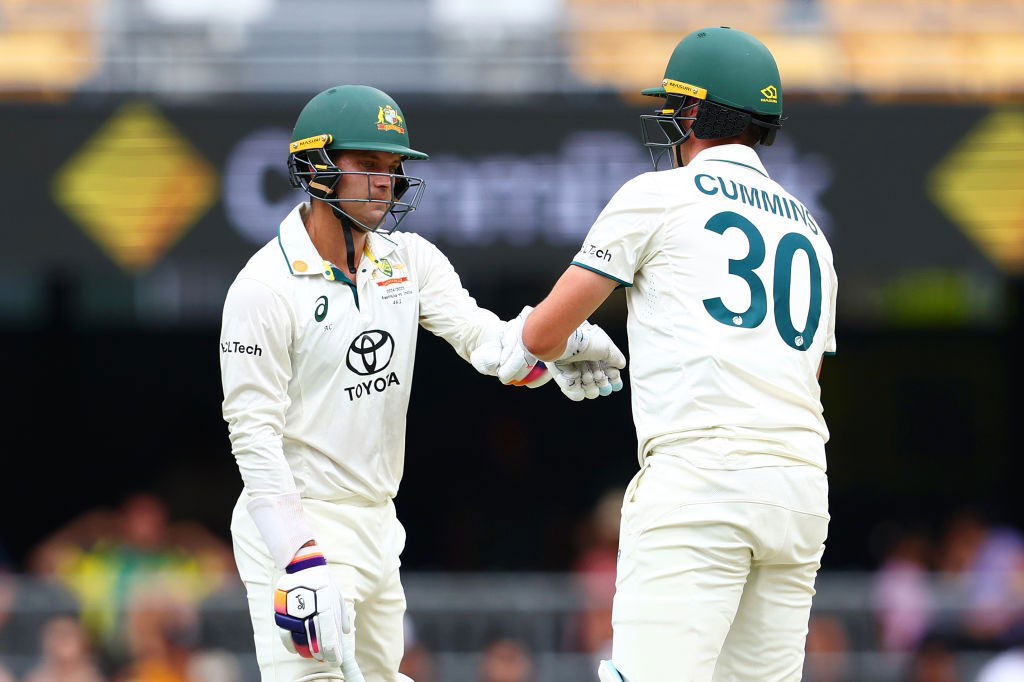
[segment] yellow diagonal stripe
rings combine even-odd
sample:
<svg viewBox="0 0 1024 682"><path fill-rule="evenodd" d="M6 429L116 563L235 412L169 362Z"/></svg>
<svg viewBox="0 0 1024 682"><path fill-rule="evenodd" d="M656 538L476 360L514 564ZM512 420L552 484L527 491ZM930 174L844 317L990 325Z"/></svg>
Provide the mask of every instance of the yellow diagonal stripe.
<svg viewBox="0 0 1024 682"><path fill-rule="evenodd" d="M57 173L54 183L55 200L107 254L124 269L135 272L142 271L158 261L175 242L183 236L215 200L217 192L217 174L198 151L150 103L137 102L124 105Z"/></svg>
<svg viewBox="0 0 1024 682"><path fill-rule="evenodd" d="M1017 110L1000 110L992 113L967 134L933 171L929 179L929 190L933 200L994 263L1010 274L1024 272L1024 112Z"/></svg>

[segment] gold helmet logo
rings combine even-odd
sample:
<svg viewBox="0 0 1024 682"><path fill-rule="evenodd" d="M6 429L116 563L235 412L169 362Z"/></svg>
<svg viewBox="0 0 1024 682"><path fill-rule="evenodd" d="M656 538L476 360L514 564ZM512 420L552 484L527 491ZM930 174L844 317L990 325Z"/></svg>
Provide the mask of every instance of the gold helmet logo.
<svg viewBox="0 0 1024 682"><path fill-rule="evenodd" d="M772 103L778 103L778 91L776 87L772 85L770 85L760 90L762 97L761 102Z"/></svg>
<svg viewBox="0 0 1024 682"><path fill-rule="evenodd" d="M379 107L377 122L377 126L378 130L387 131L392 131L400 133L406 133L402 125L404 121L395 108L389 105Z"/></svg>

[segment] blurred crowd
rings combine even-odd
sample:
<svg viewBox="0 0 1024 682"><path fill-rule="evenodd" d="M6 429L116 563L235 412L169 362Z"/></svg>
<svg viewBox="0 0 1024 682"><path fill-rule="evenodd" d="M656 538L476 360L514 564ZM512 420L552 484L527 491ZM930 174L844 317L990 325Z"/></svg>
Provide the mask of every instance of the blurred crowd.
<svg viewBox="0 0 1024 682"><path fill-rule="evenodd" d="M219 651L207 651L198 646L203 625L200 616L208 600L231 581L235 566L227 545L196 522L171 522L164 502L150 494L134 494L117 509L98 509L82 515L36 546L25 565L34 589L17 592L9 564L0 585L0 660L8 664L0 670L0 682L106 682L203 682L210 680L241 682L241 674L234 657Z"/></svg>
<svg viewBox="0 0 1024 682"><path fill-rule="evenodd" d="M247 620L239 628L238 581L229 547L200 524L171 521L163 501L149 494L135 494L117 508L87 512L39 544L23 567L30 577L16 580L10 560L0 551L0 682L245 682L256 675ZM937 536L924 528L888 525L877 531L880 559L868 589L857 609L828 600L818 602L808 630L806 682L852 682L874 678L858 655L879 651L887 670L899 667L906 682L1011 682L1024 680L1024 534L1015 528L991 523L975 511L955 513ZM572 574L580 607L551 648L591 659L587 666L611 655L611 621L622 489L610 489L577 528ZM511 632L494 634L473 656L475 682L536 682L541 652L531 651L530 643ZM438 674L445 652L433 652L409 620L403 672L418 682L442 682ZM210 650L203 642L233 643Z"/></svg>
<svg viewBox="0 0 1024 682"><path fill-rule="evenodd" d="M887 524L876 532L883 556L872 580L869 610L873 618L867 633L854 631L838 614L816 609L809 628L805 679L811 682L841 682L852 679L848 672L856 648L879 651L903 666L907 682L1012 682L1024 679L1024 535L1016 528L991 523L978 511L962 510L952 515L938 538L922 527ZM869 639L855 648L855 639ZM964 672L980 666L979 673ZM967 658L977 665L964 665Z"/></svg>

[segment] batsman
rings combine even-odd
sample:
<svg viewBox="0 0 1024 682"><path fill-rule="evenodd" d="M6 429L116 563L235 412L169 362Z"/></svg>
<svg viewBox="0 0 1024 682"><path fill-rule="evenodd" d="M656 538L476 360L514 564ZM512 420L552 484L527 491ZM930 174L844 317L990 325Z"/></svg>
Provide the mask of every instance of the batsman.
<svg viewBox="0 0 1024 682"><path fill-rule="evenodd" d="M406 536L393 504L403 472L405 430L418 326L446 339L461 357L493 375L507 324L476 304L443 254L423 237L394 229L417 207L425 183L404 171L404 163L428 157L410 146L407 120L392 97L369 86L347 85L327 89L308 102L295 123L288 154L289 179L309 196L282 221L278 235L252 257L229 288L224 306L220 350L224 416L244 487L233 512L231 529L237 566L247 591L258 661L264 682L396 682L403 651L403 618L406 602L398 571ZM621 387L619 372L626 360L602 330L583 323L565 355L510 382L535 388L552 379L574 400L604 396Z"/></svg>
<svg viewBox="0 0 1024 682"><path fill-rule="evenodd" d="M624 497L613 614L613 660L601 663L601 682L792 682L800 679L810 607L828 525L825 443L828 439L818 381L823 356L834 352L837 279L827 238L805 206L770 177L755 148L772 143L782 122L783 94L778 68L769 50L751 34L717 26L696 31L677 44L660 85L642 92L658 100L654 112L640 117L655 166L667 160L667 170L642 174L626 183L598 216L574 261L543 302L509 326L498 378L511 381L530 372L536 361L561 357L567 335L618 287L626 287L633 412L640 468Z"/></svg>

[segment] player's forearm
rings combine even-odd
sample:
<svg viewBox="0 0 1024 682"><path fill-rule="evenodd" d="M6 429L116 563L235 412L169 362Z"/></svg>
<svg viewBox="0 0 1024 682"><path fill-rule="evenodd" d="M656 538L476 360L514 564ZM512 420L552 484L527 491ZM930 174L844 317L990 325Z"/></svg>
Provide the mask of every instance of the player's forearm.
<svg viewBox="0 0 1024 682"><path fill-rule="evenodd" d="M563 329L564 325L559 323L558 319L553 319L550 310L542 309L543 303L527 318L522 333L522 341L525 348L538 359L545 361L551 361L561 356L565 352L567 338L575 327L571 327L567 330Z"/></svg>
<svg viewBox="0 0 1024 682"><path fill-rule="evenodd" d="M615 283L604 277L579 267L572 266L566 271L555 285L547 298L539 304L526 321L522 333L523 344L528 351L541 360L548 361L559 358L565 352L567 339L604 301L615 287Z"/></svg>

